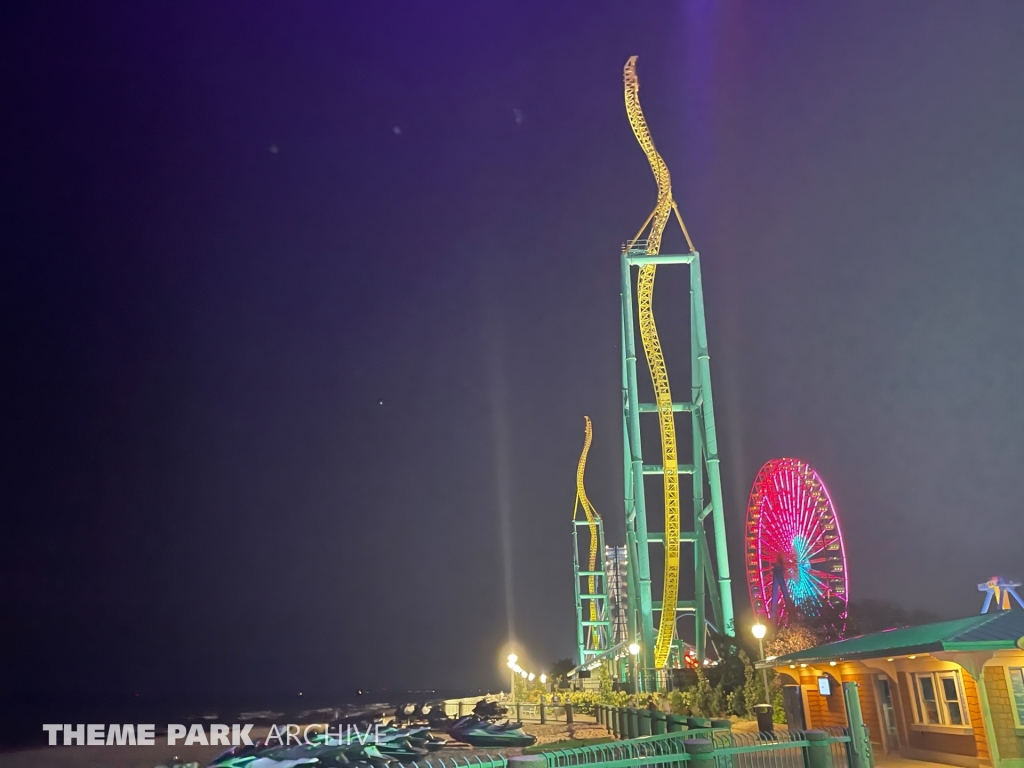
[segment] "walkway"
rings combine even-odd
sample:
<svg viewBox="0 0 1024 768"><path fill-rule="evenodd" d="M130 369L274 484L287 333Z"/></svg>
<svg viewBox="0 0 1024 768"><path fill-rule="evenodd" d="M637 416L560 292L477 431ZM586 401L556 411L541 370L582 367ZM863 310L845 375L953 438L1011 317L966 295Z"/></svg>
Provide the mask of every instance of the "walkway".
<svg viewBox="0 0 1024 768"><path fill-rule="evenodd" d="M952 768L948 765L925 761L906 758L896 754L886 754L876 751L875 754L875 763L878 768Z"/></svg>

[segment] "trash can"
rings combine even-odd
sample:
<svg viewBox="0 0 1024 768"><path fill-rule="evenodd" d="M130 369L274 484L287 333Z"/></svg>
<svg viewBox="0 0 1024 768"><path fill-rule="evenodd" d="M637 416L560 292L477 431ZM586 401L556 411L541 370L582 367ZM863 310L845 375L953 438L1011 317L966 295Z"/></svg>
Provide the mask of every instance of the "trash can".
<svg viewBox="0 0 1024 768"><path fill-rule="evenodd" d="M773 706L766 704L756 704L754 709L758 725L759 732L766 733L771 733L774 731L773 712Z"/></svg>

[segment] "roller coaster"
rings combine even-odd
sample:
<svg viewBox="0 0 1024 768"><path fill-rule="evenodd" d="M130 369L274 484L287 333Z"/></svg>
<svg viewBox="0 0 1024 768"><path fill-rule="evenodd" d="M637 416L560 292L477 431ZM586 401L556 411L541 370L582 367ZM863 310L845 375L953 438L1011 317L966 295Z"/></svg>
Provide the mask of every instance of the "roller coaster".
<svg viewBox="0 0 1024 768"><path fill-rule="evenodd" d="M650 690L664 685L666 667L682 665L683 645L679 636L678 619L693 616L696 658L705 659L709 625L722 635L735 635L730 573L726 542L717 437L714 415L699 254L694 247L673 195L669 168L655 146L640 103L635 55L624 67L624 90L627 119L652 171L657 187L656 205L637 233L623 248L620 259L624 498L627 559L628 633L638 647L639 687ZM658 266L686 265L689 271L690 398L673 400L664 348L654 314L654 289ZM592 434L588 418L585 447L577 474L577 505L583 507L591 533L589 571L579 571L577 554L577 604L581 665L589 666L621 657L621 648L599 645L603 607L608 608L593 580L600 577L595 568L595 547L603 543L603 531L593 523L596 516L582 488L582 473ZM664 516L661 530L649 530L645 482L647 475L661 475ZM662 463L645 465L642 450L643 414L657 414ZM653 389L653 402L641 402L637 370L636 334L637 326ZM687 253L661 254L662 237L673 214L685 239ZM651 571L651 548L663 546L661 600L654 601ZM689 463L680 463L676 413L684 414L690 431L684 444L692 457ZM682 597L681 575L684 562L693 564L692 593ZM579 584L581 575L589 574L588 592L581 596L591 608L589 623L583 616ZM684 503L679 476L690 476L691 495ZM710 517L715 551L713 559L704 522ZM686 506L688 525L684 528L684 510ZM692 547L684 558L683 546Z"/></svg>
<svg viewBox="0 0 1024 768"><path fill-rule="evenodd" d="M714 627L723 635L734 635L730 572L726 543L717 438L714 416L699 258L673 196L669 169L655 146L640 103L635 55L624 65L625 110L635 136L647 159L657 184L657 200L651 215L621 253L621 290L625 505L627 544L631 566L630 591L631 629L640 642L642 667L650 672L665 669L678 643L677 621L680 614L694 616L697 658L705 658L707 606L710 602ZM691 383L689 400L673 401L663 349L654 314L655 279L659 265L689 265ZM633 303L633 267L638 267L636 286L638 326L654 392L654 403L640 403L637 377ZM649 474L663 476L664 531L649 532L644 477ZM662 457L661 465L643 464L641 414L645 413L657 413ZM656 604L652 596L649 548L656 543L664 547L662 599ZM663 233L673 213L689 250L684 254L660 254ZM693 463L679 464L675 413L688 413ZM693 598L680 599L681 545L692 545ZM692 498L692 529L683 531L679 475L691 476ZM704 521L711 517L716 557L712 561ZM705 474L711 503L704 502ZM655 674L647 684L656 687L658 678ZM655 634L654 613L660 613Z"/></svg>
<svg viewBox="0 0 1024 768"><path fill-rule="evenodd" d="M604 554L604 539L603 522L587 495L584 483L586 463L593 437L591 418L585 416L585 432L583 449L578 462L576 480L576 499L573 515L574 570L577 623L578 662L585 665L589 658L603 654L610 648L613 634L608 600L608 578L605 570L598 568L599 553ZM580 547L578 531L582 527L588 528L587 565L586 571L580 569ZM585 581L585 591L580 590Z"/></svg>

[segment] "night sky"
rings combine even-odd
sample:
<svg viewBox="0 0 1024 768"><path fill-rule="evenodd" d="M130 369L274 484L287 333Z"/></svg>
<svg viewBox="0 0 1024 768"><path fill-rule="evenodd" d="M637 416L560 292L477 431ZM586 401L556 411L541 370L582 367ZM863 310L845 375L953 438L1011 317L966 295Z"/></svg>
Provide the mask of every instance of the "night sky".
<svg viewBox="0 0 1024 768"><path fill-rule="evenodd" d="M0 555L0 688L6 701L84 696L347 695L353 688L498 686L509 615L531 669L574 651L570 518L585 413L595 424L587 487L614 543L622 539L618 252L653 207L656 187L623 113L622 65L637 53L643 105L702 261L736 603L741 629L750 613L740 555L746 496L757 469L771 457L800 456L819 470L841 515L854 598L879 598L953 617L980 609L976 585L994 574L1024 578L1024 299L1024 5L1016 1L801 2L212 3L187 1L5 5L0 31L0 218L3 438ZM670 320L686 294L666 275L654 305Z"/></svg>

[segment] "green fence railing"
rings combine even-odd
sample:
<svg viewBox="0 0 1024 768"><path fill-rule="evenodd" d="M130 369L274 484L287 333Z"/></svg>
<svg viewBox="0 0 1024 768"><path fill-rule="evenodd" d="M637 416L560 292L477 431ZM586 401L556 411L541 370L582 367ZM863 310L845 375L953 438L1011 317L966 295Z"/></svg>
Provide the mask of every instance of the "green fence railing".
<svg viewBox="0 0 1024 768"><path fill-rule="evenodd" d="M495 756L489 755L478 756L476 755L445 757L434 757L411 763L403 764L404 768L507 768L508 762L507 758L499 754Z"/></svg>
<svg viewBox="0 0 1024 768"><path fill-rule="evenodd" d="M571 768L577 766L592 768L874 768L868 752L859 755L847 728L832 728L804 731L781 730L769 733L735 733L727 726L728 722L669 716L665 727L675 726L680 730L568 749L552 749L521 758L507 758L502 755L435 757L408 764L404 768L515 768L511 763L525 762L522 768ZM598 720L608 727L639 728L641 710L609 707L598 713ZM717 727L699 727L713 722Z"/></svg>
<svg viewBox="0 0 1024 768"><path fill-rule="evenodd" d="M679 768L686 763L692 764L687 768L856 768L851 761L850 747L851 739L844 729L801 731L781 731L770 733L736 733L724 728L696 728L564 750L553 750L540 753L546 759L548 768L567 768L571 766L591 766L595 768L625 768L632 767ZM618 720L631 719L632 712L618 714Z"/></svg>

